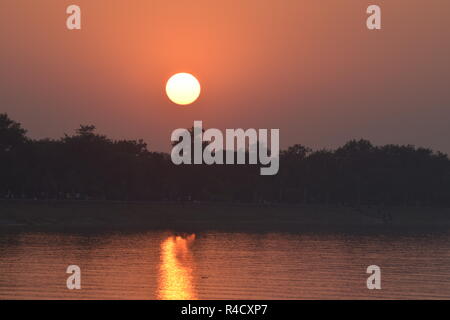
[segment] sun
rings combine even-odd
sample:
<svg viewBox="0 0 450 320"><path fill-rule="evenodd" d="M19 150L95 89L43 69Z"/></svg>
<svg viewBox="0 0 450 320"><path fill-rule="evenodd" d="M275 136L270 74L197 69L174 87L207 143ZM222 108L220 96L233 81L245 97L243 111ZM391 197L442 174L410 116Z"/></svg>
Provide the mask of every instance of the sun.
<svg viewBox="0 0 450 320"><path fill-rule="evenodd" d="M200 95L201 87L199 82L192 74L186 73L179 73L174 75L167 81L166 88L166 93L170 100L176 104L181 105L188 105L196 101Z"/></svg>

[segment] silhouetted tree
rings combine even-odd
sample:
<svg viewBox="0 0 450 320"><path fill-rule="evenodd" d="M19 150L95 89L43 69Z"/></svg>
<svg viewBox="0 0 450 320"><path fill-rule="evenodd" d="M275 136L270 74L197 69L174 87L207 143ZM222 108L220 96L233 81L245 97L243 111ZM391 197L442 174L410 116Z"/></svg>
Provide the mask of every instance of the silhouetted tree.
<svg viewBox="0 0 450 320"><path fill-rule="evenodd" d="M447 155L429 149L395 145L375 146L366 140L353 140L334 150L314 150L298 144L280 152L280 170L277 176L260 176L260 165L183 165L177 166L172 163L168 154L149 151L146 143L141 140L113 140L96 132L95 125L81 125L72 136L67 134L60 139L46 139L36 140L28 139L20 124L12 120L5 114L0 114L0 198L58 199L153 200L186 200L296 203L348 205L354 206L367 205L450 205L450 161ZM209 143L203 142L203 149Z"/></svg>

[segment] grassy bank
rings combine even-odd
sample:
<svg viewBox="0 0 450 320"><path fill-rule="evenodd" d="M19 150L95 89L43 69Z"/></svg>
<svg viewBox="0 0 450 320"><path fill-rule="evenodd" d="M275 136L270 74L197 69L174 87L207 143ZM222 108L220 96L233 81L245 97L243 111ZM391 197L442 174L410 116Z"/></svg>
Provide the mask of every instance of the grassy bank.
<svg viewBox="0 0 450 320"><path fill-rule="evenodd" d="M110 230L123 231L146 230L171 230L183 232L194 232L210 230L271 232L282 231L292 232L315 231L363 231L401 230L446 231L450 230L450 209L391 207L382 209L377 207L363 207L313 206L252 205L232 204L197 203L143 203L109 202L25 201L0 201L0 229L7 229L74 231L95 231Z"/></svg>

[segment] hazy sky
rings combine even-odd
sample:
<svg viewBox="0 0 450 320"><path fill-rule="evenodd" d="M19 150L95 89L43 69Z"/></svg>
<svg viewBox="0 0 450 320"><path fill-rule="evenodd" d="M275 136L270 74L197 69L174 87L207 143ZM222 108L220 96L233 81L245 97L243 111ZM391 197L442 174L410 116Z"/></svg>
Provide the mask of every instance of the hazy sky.
<svg viewBox="0 0 450 320"><path fill-rule="evenodd" d="M395 143L412 144L450 152L450 24L449 20L450 2L442 0L333 0L327 1L303 0L0 0L0 110L23 124L34 138L58 137L71 132L81 124L95 124L101 132L116 138L144 138L152 150L169 151L171 132L176 128L192 126L194 120L203 120L205 127L224 128L280 128L282 148L297 142L315 148L334 147L354 138L366 138L377 144ZM176 72L191 72L201 81L203 93L199 101L188 107L175 106L166 98L164 87L167 79ZM82 9L82 31L66 30L66 6L77 3ZM382 7L382 31L369 31L366 27L366 9L372 3Z"/></svg>

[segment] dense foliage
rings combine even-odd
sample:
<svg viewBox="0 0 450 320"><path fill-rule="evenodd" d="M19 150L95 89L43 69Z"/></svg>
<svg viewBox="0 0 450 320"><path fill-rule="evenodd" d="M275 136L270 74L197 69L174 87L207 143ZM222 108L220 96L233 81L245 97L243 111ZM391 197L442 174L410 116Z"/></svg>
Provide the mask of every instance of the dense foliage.
<svg viewBox="0 0 450 320"><path fill-rule="evenodd" d="M177 201L184 200L304 203L339 204L430 205L448 206L450 202L450 162L448 156L428 149L394 145L374 146L367 140L351 141L336 150L322 150L314 151L299 144L281 152L279 174L271 177L259 175L259 166L244 165L184 166L174 166L167 154L149 151L144 141L114 140L96 133L94 126L81 126L74 135L67 135L57 140L30 140L20 124L10 119L5 113L0 118L0 198L17 199L75 199L136 200L162 200Z"/></svg>

